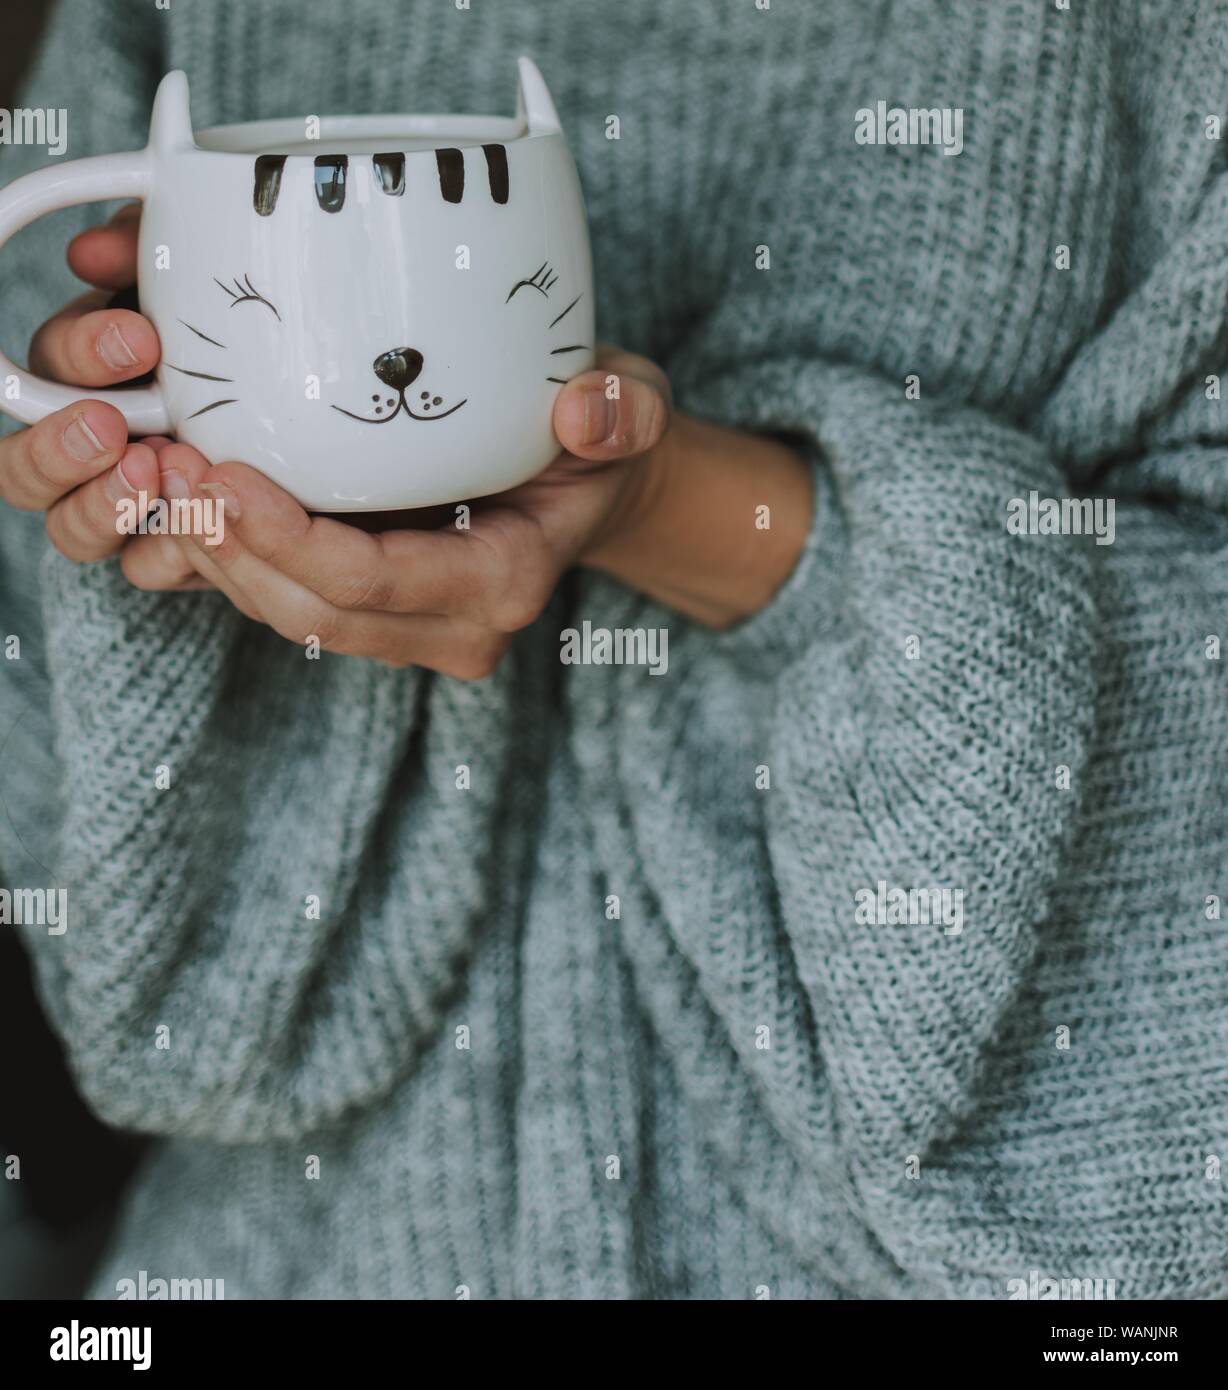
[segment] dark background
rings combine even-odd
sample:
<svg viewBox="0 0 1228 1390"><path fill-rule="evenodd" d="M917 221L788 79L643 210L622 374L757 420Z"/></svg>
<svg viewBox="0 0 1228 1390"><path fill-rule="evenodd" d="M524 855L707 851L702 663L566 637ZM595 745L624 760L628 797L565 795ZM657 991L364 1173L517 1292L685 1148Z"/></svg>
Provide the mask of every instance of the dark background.
<svg viewBox="0 0 1228 1390"><path fill-rule="evenodd" d="M0 107L10 108L14 105L21 76L28 64L47 15L53 6L46 0L4 0L3 30L5 42L0 47Z"/></svg>
<svg viewBox="0 0 1228 1390"><path fill-rule="evenodd" d="M118 1194L139 1152L139 1143L116 1134L96 1121L77 1096L57 1042L38 1007L25 957L11 930L0 930L0 1137L0 1172L6 1155L15 1154L21 1159L21 1182L0 1181L0 1299L79 1295L109 1227ZM3 0L3 42L0 46L0 108L19 106L19 87L52 6L47 0Z"/></svg>

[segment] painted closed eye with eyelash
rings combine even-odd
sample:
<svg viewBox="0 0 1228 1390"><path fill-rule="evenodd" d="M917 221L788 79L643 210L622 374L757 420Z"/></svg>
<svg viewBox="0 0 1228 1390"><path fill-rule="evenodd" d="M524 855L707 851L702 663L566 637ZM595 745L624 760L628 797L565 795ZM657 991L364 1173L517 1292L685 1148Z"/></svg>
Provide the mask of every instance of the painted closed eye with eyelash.
<svg viewBox="0 0 1228 1390"><path fill-rule="evenodd" d="M215 283L232 299L231 307L235 307L240 304L250 302L258 302L269 308L280 321L280 313L272 303L257 291L251 283L249 276L244 275L242 284L236 276L232 282L235 286L234 291L215 277Z"/></svg>
<svg viewBox="0 0 1228 1390"><path fill-rule="evenodd" d="M519 290L526 287L534 289L547 298L550 289L558 279L547 262L543 264L531 277L519 280L510 291L505 302L510 302Z"/></svg>

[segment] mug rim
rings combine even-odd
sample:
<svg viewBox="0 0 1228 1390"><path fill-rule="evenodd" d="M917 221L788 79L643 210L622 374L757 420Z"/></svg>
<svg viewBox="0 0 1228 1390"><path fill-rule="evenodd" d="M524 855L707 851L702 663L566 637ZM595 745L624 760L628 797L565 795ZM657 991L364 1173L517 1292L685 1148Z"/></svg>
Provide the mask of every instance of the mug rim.
<svg viewBox="0 0 1228 1390"><path fill-rule="evenodd" d="M532 133L525 118L436 113L407 115L320 116L320 137L309 141L304 137L302 118L278 118L210 126L193 132L191 148L200 154L248 159L264 154L282 154L284 149L298 147L298 153L285 153L285 159L311 159L330 153L329 144L357 142L368 148L348 152L356 155L402 152L408 156L427 155L444 149L477 147L487 143L518 144L533 140L562 139L560 131ZM401 149L404 141L411 141L417 148ZM302 149L305 144L312 146L310 153Z"/></svg>

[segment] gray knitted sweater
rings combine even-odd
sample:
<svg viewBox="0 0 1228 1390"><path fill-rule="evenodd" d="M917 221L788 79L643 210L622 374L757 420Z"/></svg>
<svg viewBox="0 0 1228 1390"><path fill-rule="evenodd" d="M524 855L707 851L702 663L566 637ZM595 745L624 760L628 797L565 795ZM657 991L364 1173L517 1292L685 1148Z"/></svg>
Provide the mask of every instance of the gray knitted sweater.
<svg viewBox="0 0 1228 1390"><path fill-rule="evenodd" d="M188 69L197 124L309 111L511 110L516 54L533 53L548 78L576 153L592 219L600 336L659 359L684 410L797 438L815 461L818 509L798 568L766 611L724 635L697 627L601 577L573 575L493 677L471 685L340 656L314 660L211 595L133 592L116 569L44 558L36 519L3 520L4 631L24 634L22 660L2 663L6 772L8 880L37 885L44 863L71 889L68 933L29 932L46 1002L89 1102L115 1123L157 1135L95 1288L105 1296L125 1277L213 1277L235 1296L1010 1296L1031 1278L1115 1280L1116 1297L1228 1295L1227 930L1216 905L1228 891L1228 689L1215 641L1228 638L1228 417L1214 382L1228 365L1228 170L1208 127L1228 85L1224 4L893 0L474 4L199 0L170 8L67 0L24 101L70 109L70 156L140 144L158 75ZM15 350L67 287L58 239L85 218L70 213L4 252L5 345ZM669 668L560 664L560 631L583 624L669 629ZM963 109L963 152L857 140L878 104ZM1010 517L1069 495L1115 501L1113 543L1075 534L1017 534ZM956 911L927 926L923 893L894 921L895 892L933 888Z"/></svg>

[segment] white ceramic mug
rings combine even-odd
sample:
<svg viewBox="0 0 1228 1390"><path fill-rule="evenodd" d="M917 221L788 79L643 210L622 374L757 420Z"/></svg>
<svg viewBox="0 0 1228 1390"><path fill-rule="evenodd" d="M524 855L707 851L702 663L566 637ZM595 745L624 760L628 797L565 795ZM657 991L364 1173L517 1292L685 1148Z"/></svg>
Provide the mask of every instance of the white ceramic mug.
<svg viewBox="0 0 1228 1390"><path fill-rule="evenodd" d="M239 460L256 467L313 510L366 511L453 502L510 488L541 471L558 451L550 416L561 383L594 363L594 307L588 234L579 180L547 88L534 63L522 57L516 117L434 116L320 117L317 140L305 121L275 120L192 131L186 74L172 71L159 85L145 150L83 159L28 174L0 192L0 243L45 211L122 196L142 199L138 280L141 310L154 323L163 345L156 386L91 391L37 379L0 355L0 375L16 378L16 392L0 392L0 406L27 424L80 399L105 399L123 411L133 434L173 433L215 462Z"/></svg>

